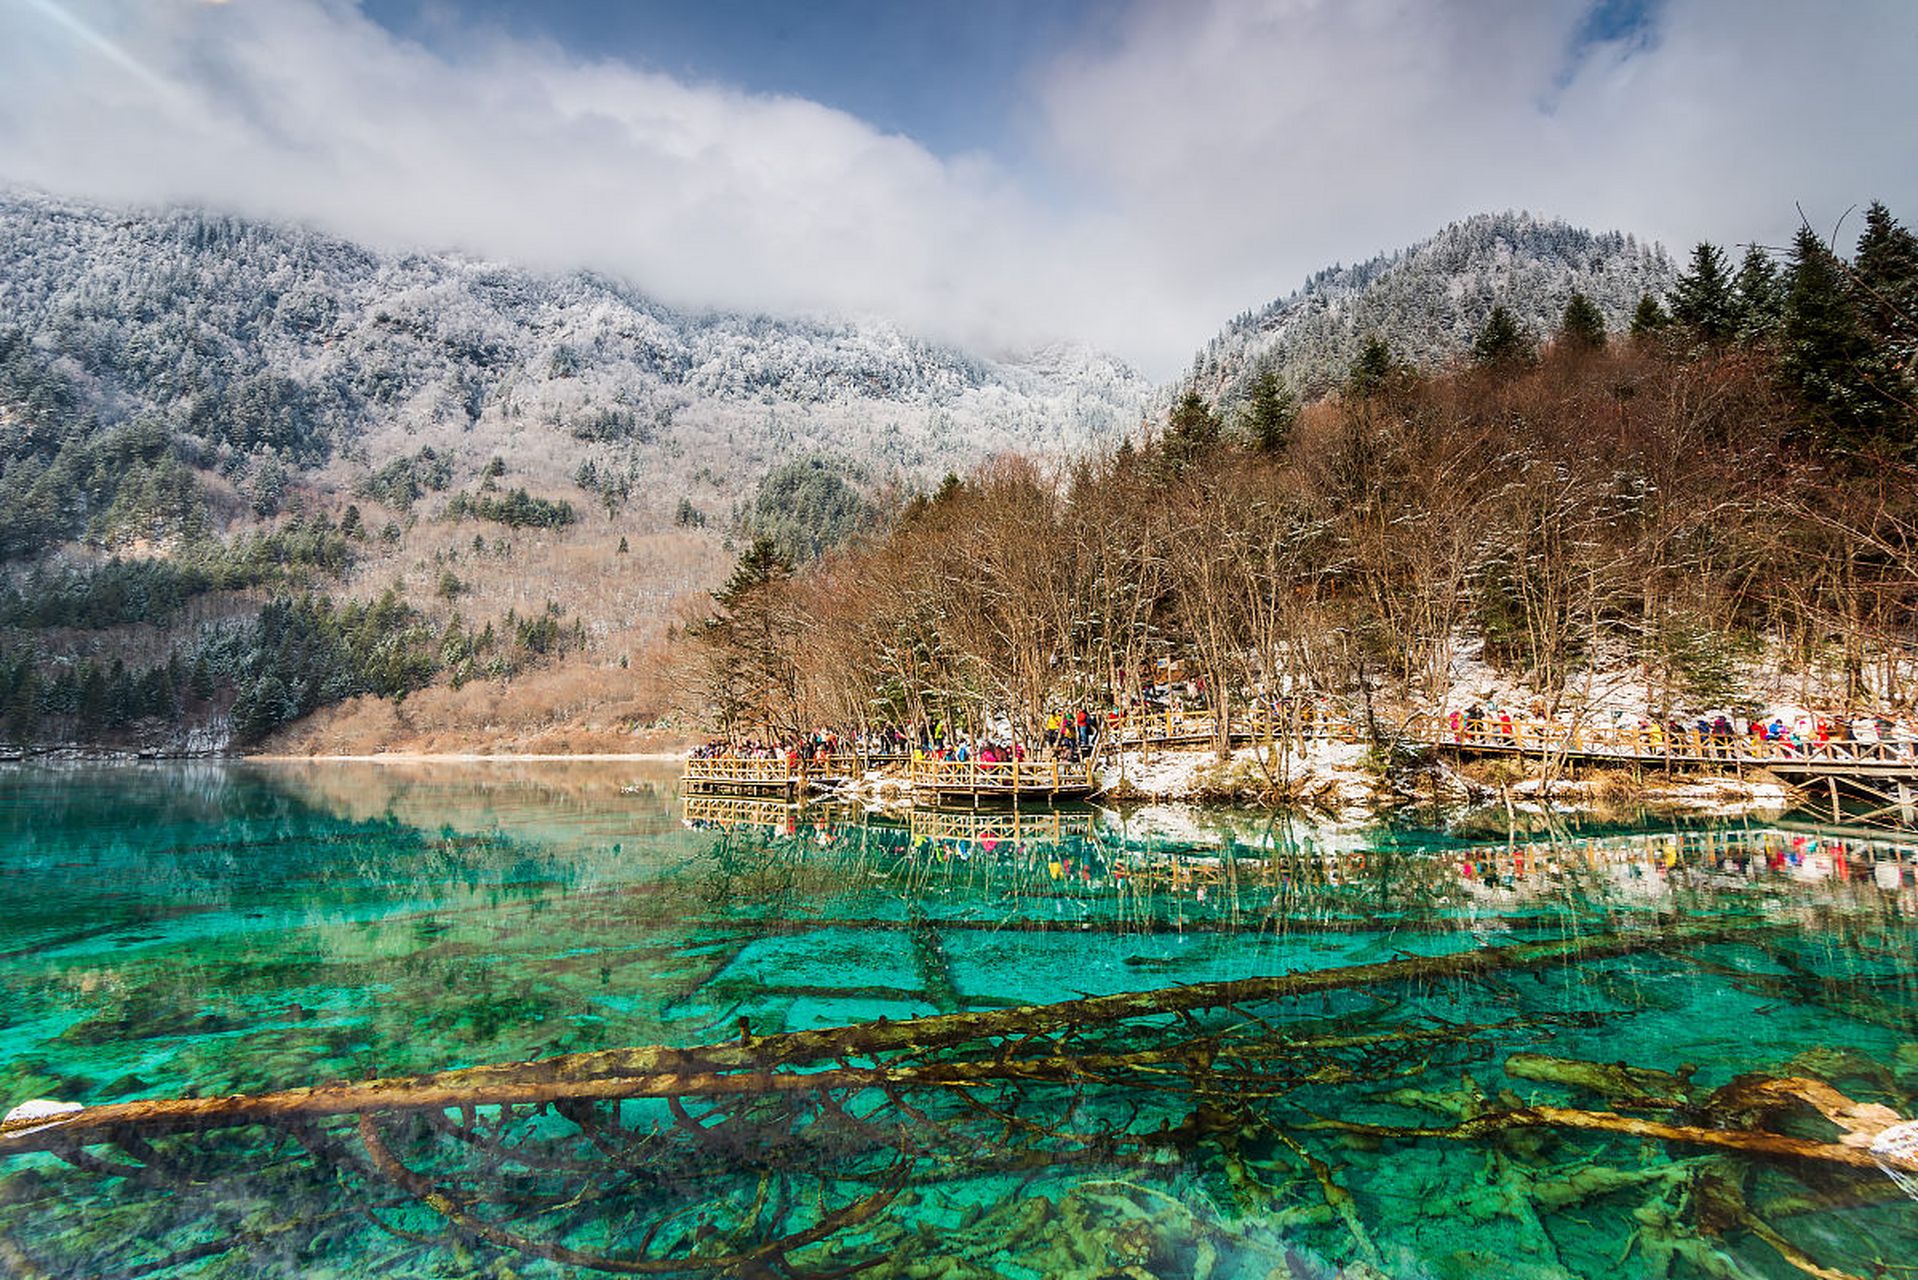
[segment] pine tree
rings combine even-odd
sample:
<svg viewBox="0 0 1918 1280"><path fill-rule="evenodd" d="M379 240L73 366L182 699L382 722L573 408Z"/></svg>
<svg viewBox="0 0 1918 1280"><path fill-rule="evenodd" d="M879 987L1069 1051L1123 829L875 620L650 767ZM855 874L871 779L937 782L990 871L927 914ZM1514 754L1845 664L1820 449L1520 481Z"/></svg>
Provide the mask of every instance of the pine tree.
<svg viewBox="0 0 1918 1280"><path fill-rule="evenodd" d="M1745 252L1734 285L1735 303L1738 319L1736 335L1742 341L1762 339L1777 329L1783 317L1784 294L1777 270L1768 255L1756 245L1750 245Z"/></svg>
<svg viewBox="0 0 1918 1280"><path fill-rule="evenodd" d="M1296 406L1274 370L1262 370L1253 380L1246 405L1241 415L1241 429L1253 446L1263 452L1276 453L1284 450L1297 415Z"/></svg>
<svg viewBox="0 0 1918 1280"><path fill-rule="evenodd" d="M1601 348L1607 343L1607 332L1603 313L1583 292L1574 292L1568 302L1562 317L1557 340L1568 348L1590 350Z"/></svg>
<svg viewBox="0 0 1918 1280"><path fill-rule="evenodd" d="M1352 365L1348 379L1348 392L1356 398L1365 398L1385 390L1398 374L1399 366L1388 344L1382 336L1374 334L1369 336Z"/></svg>
<svg viewBox="0 0 1918 1280"><path fill-rule="evenodd" d="M1486 368L1510 369L1530 364L1536 357L1535 343L1509 309L1501 304L1494 307L1473 343L1472 354L1475 363Z"/></svg>
<svg viewBox="0 0 1918 1280"><path fill-rule="evenodd" d="M1796 237L1782 329L1781 379L1803 404L1811 422L1828 443L1839 446L1860 446L1882 435L1890 419L1889 405L1878 387L1887 374L1866 331L1850 286L1845 266L1808 227L1801 227Z"/></svg>
<svg viewBox="0 0 1918 1280"><path fill-rule="evenodd" d="M759 535L740 556L730 577L720 589L711 594L722 607L733 608L760 586L789 577L794 569L792 561L781 552L775 539L768 535Z"/></svg>
<svg viewBox="0 0 1918 1280"><path fill-rule="evenodd" d="M187 690L190 696L197 701L204 702L211 699L215 691L215 686L211 669L204 654L195 658L187 683Z"/></svg>
<svg viewBox="0 0 1918 1280"><path fill-rule="evenodd" d="M1652 336L1670 324L1670 317L1656 298L1648 293L1643 295L1634 313L1630 326L1631 335L1638 338Z"/></svg>
<svg viewBox="0 0 1918 1280"><path fill-rule="evenodd" d="M1859 239L1854 266L1861 307L1868 324L1879 340L1892 342L1906 358L1918 343L1918 237L1895 220L1882 202L1874 201L1865 213L1866 228Z"/></svg>
<svg viewBox="0 0 1918 1280"><path fill-rule="evenodd" d="M1169 416L1164 441L1165 455L1174 468L1182 468L1218 444L1224 427L1211 407L1195 389L1187 389L1175 404Z"/></svg>
<svg viewBox="0 0 1918 1280"><path fill-rule="evenodd" d="M1690 270L1678 276L1671 292L1671 313L1674 320L1690 327L1701 341L1716 345L1730 340L1737 331L1738 309L1725 256L1719 248L1709 242L1700 242L1694 249Z"/></svg>

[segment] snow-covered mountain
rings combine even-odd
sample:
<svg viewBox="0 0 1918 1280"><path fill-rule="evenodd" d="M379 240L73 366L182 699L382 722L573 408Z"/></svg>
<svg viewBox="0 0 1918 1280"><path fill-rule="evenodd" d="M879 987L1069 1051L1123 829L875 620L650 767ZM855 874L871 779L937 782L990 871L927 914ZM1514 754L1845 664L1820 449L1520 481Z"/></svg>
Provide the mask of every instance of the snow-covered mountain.
<svg viewBox="0 0 1918 1280"><path fill-rule="evenodd" d="M1231 402L1254 373L1272 368L1303 398L1318 396L1343 380L1363 343L1374 334L1384 337L1399 358L1421 365L1443 364L1464 354L1496 304L1503 304L1540 338L1554 331L1573 292L1583 292L1597 304L1612 328L1624 328L1643 294L1663 295L1677 274L1663 248L1617 232L1596 233L1523 212L1472 216L1411 247L1352 266L1335 266L1314 274L1297 292L1236 318L1200 351L1185 381L1205 395Z"/></svg>
<svg viewBox="0 0 1918 1280"><path fill-rule="evenodd" d="M384 254L309 230L184 209L128 210L16 191L0 194L0 325L22 329L42 359L78 382L103 423L149 415L202 445L205 462L237 474L268 452L301 466L353 470L434 446L470 469L501 453L519 474L570 480L590 461L598 482L629 486L634 500L667 509L687 485L730 492L792 453L826 450L850 457L872 476L931 477L998 451L1073 449L1136 424L1150 385L1116 359L1082 348L1054 347L1023 357L984 358L911 336L883 323L681 312L656 303L625 283L586 273L552 276L446 254Z"/></svg>

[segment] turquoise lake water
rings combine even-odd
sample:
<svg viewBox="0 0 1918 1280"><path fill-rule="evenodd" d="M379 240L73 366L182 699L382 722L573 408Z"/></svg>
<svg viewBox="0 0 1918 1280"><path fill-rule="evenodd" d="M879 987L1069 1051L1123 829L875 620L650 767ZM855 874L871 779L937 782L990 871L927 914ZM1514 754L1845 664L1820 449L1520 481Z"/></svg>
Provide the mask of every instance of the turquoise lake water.
<svg viewBox="0 0 1918 1280"><path fill-rule="evenodd" d="M1484 842L1401 825L1345 832L1234 813L877 816L680 800L670 765L461 765L183 765L0 771L0 1111L35 1097L88 1104L268 1091L643 1045L806 1044L785 1034L885 1021L878 1041L843 1040L787 1064L829 1083L530 1108L381 1112L371 1132L417 1186L382 1169L356 1113L296 1124L130 1135L74 1153L0 1157L0 1274L64 1276L569 1276L603 1263L641 1274L937 1277L1798 1276L1786 1252L1856 1277L1918 1276L1918 1205L1883 1173L1784 1163L1619 1134L1489 1125L1472 1136L1429 1133L1536 1103L1831 1137L1812 1113L1734 1114L1714 1092L1744 1073L1813 1078L1908 1117L1918 1113L1918 853L1899 846L1753 823L1559 828ZM1338 970L1488 949L1524 960L1478 973L1323 983L1307 993L1161 1011L1198 983ZM904 1022L1128 992L1161 993L1131 1012L886 1048ZM1593 1083L1555 1060L1663 1071L1656 1106Z"/></svg>

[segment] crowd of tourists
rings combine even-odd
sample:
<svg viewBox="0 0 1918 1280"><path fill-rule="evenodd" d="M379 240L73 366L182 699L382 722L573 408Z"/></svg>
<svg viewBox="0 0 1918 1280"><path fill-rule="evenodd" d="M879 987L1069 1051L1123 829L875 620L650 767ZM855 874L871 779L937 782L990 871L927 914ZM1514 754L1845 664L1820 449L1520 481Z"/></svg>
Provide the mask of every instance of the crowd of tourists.
<svg viewBox="0 0 1918 1280"><path fill-rule="evenodd" d="M843 752L840 736L834 730L820 729L808 735L796 736L786 740L715 740L696 747L688 754L691 759L765 760L783 760L793 766L806 762L823 762Z"/></svg>
<svg viewBox="0 0 1918 1280"><path fill-rule="evenodd" d="M1083 707L1048 711L1037 750L1030 750L1024 738L1003 725L996 731L972 732L956 729L944 718L908 725L890 725L847 736L826 728L795 739L759 738L711 741L690 751L691 759L784 760L795 766L849 754L867 761L918 759L957 760L991 765L1035 759L1073 763L1085 759L1105 731L1106 716Z"/></svg>
<svg viewBox="0 0 1918 1280"><path fill-rule="evenodd" d="M1918 735L1908 722L1875 716L1823 715L1809 713L1752 717L1727 710L1686 718L1648 714L1579 719L1547 716L1541 709L1515 716L1509 708L1489 708L1475 704L1445 716L1446 737L1453 742L1564 743L1576 733L1581 746L1641 751L1648 754L1699 749L1715 754L1768 756L1815 753L1833 743L1857 746L1887 744L1908 756Z"/></svg>

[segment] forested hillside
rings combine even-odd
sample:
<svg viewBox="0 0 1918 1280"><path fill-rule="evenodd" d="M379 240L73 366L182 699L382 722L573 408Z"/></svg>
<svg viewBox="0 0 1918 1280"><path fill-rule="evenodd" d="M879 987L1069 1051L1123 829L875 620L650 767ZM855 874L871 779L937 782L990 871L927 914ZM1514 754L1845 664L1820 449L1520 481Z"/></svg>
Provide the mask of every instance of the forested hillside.
<svg viewBox="0 0 1918 1280"><path fill-rule="evenodd" d="M1148 388L1133 371L1092 351L1062 345L1018 359L989 359L910 337L884 324L674 312L619 282L581 273L552 277L449 255L387 255L309 231L189 210L115 210L36 194L0 194L0 553L6 733L17 742L69 739L167 747L257 741L314 710L360 697L394 703L435 683L457 695L472 681L517 682L518 695L449 709L456 736L498 728L502 701L538 708L552 724L588 719L580 699L607 704L610 729L639 713L630 660L672 621L674 601L710 582L741 522L778 529L801 552L842 537L893 489L928 483L1000 451L1081 448L1136 422Z"/></svg>
<svg viewBox="0 0 1918 1280"><path fill-rule="evenodd" d="M0 198L0 312L104 426L149 415L197 445L203 462L245 479L267 458L304 468L338 457L376 467L427 444L474 469L502 448L517 469L567 481L589 460L607 485L624 485L670 512L665 487L695 485L731 497L747 481L796 451L833 447L857 457L875 473L934 474L1000 450L1084 445L1136 420L1147 385L1125 366L1090 351L1059 348L1015 360L991 360L913 338L881 323L817 322L671 311L618 282L584 273L553 277L447 255L385 255L299 228L243 221L196 210L126 211L16 193Z"/></svg>
<svg viewBox="0 0 1918 1280"><path fill-rule="evenodd" d="M1608 326L1623 329L1644 295L1662 296L1676 274L1662 248L1616 231L1600 234L1523 213L1481 214L1450 225L1428 240L1353 266L1335 266L1316 273L1297 292L1236 318L1198 354L1186 382L1229 406L1241 399L1253 375L1273 371L1295 396L1312 400L1337 386L1368 338L1384 338L1406 362L1437 366L1465 354L1495 306L1503 306L1536 334L1550 333L1574 292L1591 300Z"/></svg>
<svg viewBox="0 0 1918 1280"><path fill-rule="evenodd" d="M1140 430L1148 388L1115 361L1064 346L1016 362L973 357L875 325L674 313L615 281L543 275L441 255L387 256L306 231L187 212L125 212L19 194L0 201L0 728L6 742L171 750L619 749L685 734L699 715L855 720L941 705L976 710L1063 681L1083 693L1151 648L1208 646L1221 679L1305 680L1346 692L1386 679L1401 697L1435 697L1459 645L1554 692L1598 661L1629 661L1701 696L1716 672L1755 654L1846 696L1909 697L1901 634L1911 537L1912 237L1877 206L1855 251L1833 254L1808 233L1788 256L1700 250L1681 274L1655 249L1520 217L1472 219L1393 259L1333 273L1214 343L1170 410ZM741 602L776 587L780 606L745 667L690 664L673 637L732 635L710 596L743 546L753 555ZM712 670L749 673L718 705Z"/></svg>
<svg viewBox="0 0 1918 1280"><path fill-rule="evenodd" d="M1575 292L1543 332L1496 305L1461 356L1439 368L1414 367L1377 334L1350 360L1335 394L1297 410L1269 371L1224 413L1201 382L1179 397L1161 429L1083 458L1060 484L1033 463L1011 458L908 506L884 532L805 570L754 547L685 651L703 710L720 727L1008 722L1033 743L1048 707L1127 705L1170 659L1223 703L1282 692L1374 725L1502 692L1565 714L1608 700L1638 716L1699 714L1786 697L1831 710L1908 708L1918 695L1918 238L1874 204L1854 250L1838 253L1805 228L1787 254L1731 256L1701 243L1663 298L1646 298L1625 326Z"/></svg>

